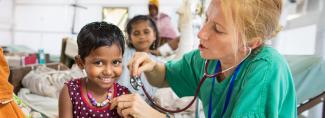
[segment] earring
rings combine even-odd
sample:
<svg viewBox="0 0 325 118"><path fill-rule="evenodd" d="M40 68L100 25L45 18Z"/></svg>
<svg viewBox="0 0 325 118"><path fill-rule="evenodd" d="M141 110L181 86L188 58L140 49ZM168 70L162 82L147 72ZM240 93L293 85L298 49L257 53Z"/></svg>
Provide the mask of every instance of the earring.
<svg viewBox="0 0 325 118"><path fill-rule="evenodd" d="M156 42L153 42L153 43L152 47L154 51L156 48Z"/></svg>
<svg viewBox="0 0 325 118"><path fill-rule="evenodd" d="M87 74L85 70L86 69L82 69L82 72L84 76L87 76Z"/></svg>

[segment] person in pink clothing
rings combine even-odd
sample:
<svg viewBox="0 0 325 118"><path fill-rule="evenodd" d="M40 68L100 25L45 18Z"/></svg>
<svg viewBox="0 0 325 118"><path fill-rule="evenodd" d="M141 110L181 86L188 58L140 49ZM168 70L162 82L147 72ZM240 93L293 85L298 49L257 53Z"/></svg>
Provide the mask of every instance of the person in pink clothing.
<svg viewBox="0 0 325 118"><path fill-rule="evenodd" d="M159 31L161 36L160 37L160 38L168 41L168 40L172 40L177 38L178 37L177 34L177 30L172 26L171 19L167 14L163 13L160 13L156 16L151 16L155 21L158 26Z"/></svg>
<svg viewBox="0 0 325 118"><path fill-rule="evenodd" d="M173 26L171 21L171 17L164 13L160 12L159 11L159 1L157 0L150 0L149 3L148 7L149 9L149 16L155 21L159 31L160 37L159 45L160 44L157 52L155 52L153 53L157 55L161 55L165 56L171 54L174 49L175 51L178 47L179 37L179 33L177 29ZM168 45L166 44L167 42L168 44Z"/></svg>

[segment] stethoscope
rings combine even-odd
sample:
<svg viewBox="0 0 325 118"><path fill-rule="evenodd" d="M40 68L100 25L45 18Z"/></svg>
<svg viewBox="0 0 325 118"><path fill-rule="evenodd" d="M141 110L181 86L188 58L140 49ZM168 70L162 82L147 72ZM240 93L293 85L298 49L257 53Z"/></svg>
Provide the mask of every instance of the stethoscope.
<svg viewBox="0 0 325 118"><path fill-rule="evenodd" d="M188 109L194 102L197 99L198 95L199 92L204 81L208 78L214 78L219 74L229 70L232 68L237 66L238 65L235 65L225 70L220 72L216 72L213 74L209 74L207 70L208 70L209 62L209 60L206 60L205 63L204 70L204 74L200 81L200 82L195 92L194 97L189 104L185 107L181 109L176 110L172 110L166 109L156 104L152 98L150 96L143 85L143 84L140 77L139 76L135 76L130 78L130 83L133 88L138 91L141 87L149 101L153 104L153 106L162 111L170 113L177 113L182 112ZM239 69L240 66L243 62L251 53L251 48L249 48L249 52L244 59L242 59L240 63L239 62L237 69L236 67L235 73L237 73ZM233 76L231 81L234 81L235 76ZM224 113L225 109L224 109L222 114ZM226 102L227 102L229 103L230 102L226 100ZM229 94L229 91L228 92ZM231 95L231 92L230 93ZM211 102L211 99L210 100ZM209 106L210 108L210 105Z"/></svg>

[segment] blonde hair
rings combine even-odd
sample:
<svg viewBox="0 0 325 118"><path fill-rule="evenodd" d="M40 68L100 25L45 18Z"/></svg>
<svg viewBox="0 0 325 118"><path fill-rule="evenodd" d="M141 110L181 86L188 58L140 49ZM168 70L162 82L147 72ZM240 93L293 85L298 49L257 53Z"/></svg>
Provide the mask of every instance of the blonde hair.
<svg viewBox="0 0 325 118"><path fill-rule="evenodd" d="M282 8L282 0L220 0L220 5L222 10L223 10L225 17L227 21L232 21L234 27L233 30L238 33L240 34L240 38L241 38L244 44L248 41L254 40L256 39L260 40L264 42L268 39L272 38L273 37L280 31L281 27L279 24L279 20Z"/></svg>
<svg viewBox="0 0 325 118"><path fill-rule="evenodd" d="M279 23L279 19L281 14L282 8L282 0L217 0L220 2L220 6L225 18L226 22L228 22L230 29L235 35L232 40L233 44L232 49L234 53L235 57L235 61L238 61L238 51L242 46L245 48L250 48L249 43L252 41L260 41L264 43L266 40L270 39L275 36L282 29Z"/></svg>

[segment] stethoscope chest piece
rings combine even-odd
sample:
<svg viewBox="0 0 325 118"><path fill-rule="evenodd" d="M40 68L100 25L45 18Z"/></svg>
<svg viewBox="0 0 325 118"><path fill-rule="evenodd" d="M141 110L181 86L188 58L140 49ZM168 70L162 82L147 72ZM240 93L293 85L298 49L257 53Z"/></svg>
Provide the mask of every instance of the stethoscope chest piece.
<svg viewBox="0 0 325 118"><path fill-rule="evenodd" d="M133 88L138 91L139 90L141 89L142 85L143 85L140 77L139 76L135 76L130 78L130 83Z"/></svg>

